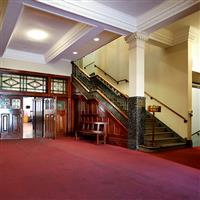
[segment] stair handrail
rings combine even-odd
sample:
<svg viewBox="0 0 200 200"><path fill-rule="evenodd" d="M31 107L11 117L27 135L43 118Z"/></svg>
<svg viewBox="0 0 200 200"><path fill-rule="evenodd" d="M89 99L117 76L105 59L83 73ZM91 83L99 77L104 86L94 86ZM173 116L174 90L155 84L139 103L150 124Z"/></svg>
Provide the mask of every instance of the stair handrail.
<svg viewBox="0 0 200 200"><path fill-rule="evenodd" d="M119 94L128 100L128 95L125 94L120 91L111 83L110 83L100 75L96 75L92 77L101 77L99 78L103 79L104 83L105 82L112 87L113 87L114 91L115 89L117 93L121 93Z"/></svg>
<svg viewBox="0 0 200 200"><path fill-rule="evenodd" d="M125 94L120 91L111 83L110 83L104 78L100 75L97 74L93 76L90 76L82 69L73 62L71 63L73 64L77 67L78 67L80 71L84 73L88 78L88 79L93 78L98 76L99 77L102 79L104 80L102 81L104 81L112 87L115 88L113 89L117 91L117 93L119 93L123 96L128 100L128 95Z"/></svg>
<svg viewBox="0 0 200 200"><path fill-rule="evenodd" d="M92 91L91 93L94 92L96 92L102 96L102 98L103 98L110 104L122 115L123 115L123 117L127 120L128 120L128 116L122 111L105 96L101 91L97 89L96 91ZM90 91L81 81L80 81L75 77L73 77L83 88L84 89L89 93L91 92ZM116 120L125 128L127 128L124 124L117 119ZM87 99L87 97L83 95L86 99ZM111 116L112 114L114 118L114 116L112 113Z"/></svg>
<svg viewBox="0 0 200 200"><path fill-rule="evenodd" d="M108 76L108 77L118 84L121 82L125 81L126 83L129 82L127 79L123 79L118 81L113 77L102 69L96 65L93 66L95 67L100 70L100 71L104 73L104 75Z"/></svg>
<svg viewBox="0 0 200 200"><path fill-rule="evenodd" d="M192 134L192 136L196 135L200 135L200 130L196 131L196 132Z"/></svg>
<svg viewBox="0 0 200 200"><path fill-rule="evenodd" d="M123 112L114 104L113 105L112 101L109 100L101 91L97 89L97 91L95 92L97 92L107 101L113 106L116 110L128 120L128 116Z"/></svg>
<svg viewBox="0 0 200 200"><path fill-rule="evenodd" d="M152 99L156 101L163 106L178 116L184 120L184 123L187 123L188 120L184 117L168 106L159 100L148 93L147 92L143 92Z"/></svg>
<svg viewBox="0 0 200 200"><path fill-rule="evenodd" d="M83 67L85 69L89 66L95 63L96 62L92 62Z"/></svg>

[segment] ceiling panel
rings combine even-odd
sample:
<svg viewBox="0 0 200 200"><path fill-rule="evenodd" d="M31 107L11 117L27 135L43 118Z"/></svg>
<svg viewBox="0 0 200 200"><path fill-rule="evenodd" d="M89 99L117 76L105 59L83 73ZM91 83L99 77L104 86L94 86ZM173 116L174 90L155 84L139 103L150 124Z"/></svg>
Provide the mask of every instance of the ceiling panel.
<svg viewBox="0 0 200 200"><path fill-rule="evenodd" d="M137 17L143 14L158 5L165 1L166 0L95 0L95 1L104 5L111 8L115 9L119 11L127 14L134 17Z"/></svg>
<svg viewBox="0 0 200 200"><path fill-rule="evenodd" d="M34 53L43 54L58 40L73 27L77 24L77 22L44 12L28 7L24 7L23 12L20 17L16 26L10 42L8 48L31 52ZM48 33L48 37L46 40L42 41L36 41L27 37L27 31L31 30L32 29L38 29L43 30Z"/></svg>

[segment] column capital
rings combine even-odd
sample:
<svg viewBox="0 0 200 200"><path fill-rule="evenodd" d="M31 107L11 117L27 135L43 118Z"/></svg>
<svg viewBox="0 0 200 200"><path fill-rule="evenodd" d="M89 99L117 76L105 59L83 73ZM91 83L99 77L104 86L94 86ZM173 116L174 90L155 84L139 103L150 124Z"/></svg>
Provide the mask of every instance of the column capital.
<svg viewBox="0 0 200 200"><path fill-rule="evenodd" d="M129 44L134 41L136 40L140 40L144 41L144 42L148 40L149 35L147 33L143 32L136 32L132 34L125 37L125 41Z"/></svg>

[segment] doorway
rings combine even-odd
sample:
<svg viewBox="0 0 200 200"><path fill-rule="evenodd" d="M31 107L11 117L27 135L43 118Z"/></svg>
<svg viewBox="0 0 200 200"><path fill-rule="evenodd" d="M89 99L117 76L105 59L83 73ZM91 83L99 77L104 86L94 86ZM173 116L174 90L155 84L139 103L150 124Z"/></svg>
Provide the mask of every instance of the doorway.
<svg viewBox="0 0 200 200"><path fill-rule="evenodd" d="M33 129L33 103L34 97L23 97L23 139L30 138L34 138Z"/></svg>
<svg viewBox="0 0 200 200"><path fill-rule="evenodd" d="M66 113L67 106L66 99L58 98L33 97L29 97L15 96L8 95L6 96L0 95L0 139L22 139L39 138L43 137L48 138L56 138L56 136L66 136L66 129L67 111Z"/></svg>
<svg viewBox="0 0 200 200"><path fill-rule="evenodd" d="M56 137L55 132L56 134L56 124L55 120L56 110L56 100L53 98L32 97L23 97L23 114L24 112L23 119L23 138L39 138L43 137L48 138L54 138Z"/></svg>

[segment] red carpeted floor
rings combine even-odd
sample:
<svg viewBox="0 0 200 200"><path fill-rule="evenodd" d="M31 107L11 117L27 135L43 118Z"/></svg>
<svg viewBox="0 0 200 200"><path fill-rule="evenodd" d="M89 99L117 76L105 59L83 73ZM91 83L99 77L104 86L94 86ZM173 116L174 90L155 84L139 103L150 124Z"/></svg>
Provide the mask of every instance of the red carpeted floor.
<svg viewBox="0 0 200 200"><path fill-rule="evenodd" d="M196 148L192 148L180 149L168 151L156 153L154 153L154 155L165 159L169 160L185 165L195 168L200 170L200 147L194 147Z"/></svg>
<svg viewBox="0 0 200 200"><path fill-rule="evenodd" d="M97 145L81 141L76 142L72 139L59 139L57 140L30 140L0 141L0 199L5 200L95 200L132 200L137 199L158 200L160 199L165 200L169 199L177 200L188 199L195 200L200 199L200 170L155 156L155 154L149 154L109 145Z"/></svg>

